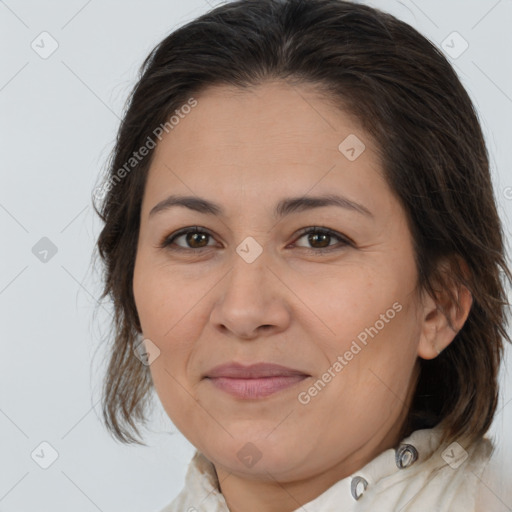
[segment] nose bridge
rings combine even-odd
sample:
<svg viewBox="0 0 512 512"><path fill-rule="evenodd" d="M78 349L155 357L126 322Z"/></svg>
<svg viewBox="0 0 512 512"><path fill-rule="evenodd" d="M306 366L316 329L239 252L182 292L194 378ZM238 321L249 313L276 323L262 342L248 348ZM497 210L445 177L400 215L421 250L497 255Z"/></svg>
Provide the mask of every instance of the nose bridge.
<svg viewBox="0 0 512 512"><path fill-rule="evenodd" d="M268 290L269 283L266 274L270 272L269 267L271 258L268 250L252 236L247 236L235 249L235 253L232 260L232 269L231 274L228 280L229 284L229 293L235 296L240 300L245 298L244 295L252 294L253 298L253 302L261 299L262 294Z"/></svg>
<svg viewBox="0 0 512 512"><path fill-rule="evenodd" d="M211 315L211 321L219 327L226 328L241 337L250 337L256 335L259 326L272 326L282 328L287 322L287 309L285 305L285 298L280 291L279 282L274 275L272 257L269 250L264 250L263 246L252 237L246 237L236 248L233 256L231 269L223 285L221 294L215 303Z"/></svg>

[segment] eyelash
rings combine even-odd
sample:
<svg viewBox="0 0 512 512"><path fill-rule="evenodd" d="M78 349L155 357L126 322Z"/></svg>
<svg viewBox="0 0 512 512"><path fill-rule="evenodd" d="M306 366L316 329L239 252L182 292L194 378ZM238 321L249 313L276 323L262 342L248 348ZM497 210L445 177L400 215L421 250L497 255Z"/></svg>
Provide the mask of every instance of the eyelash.
<svg viewBox="0 0 512 512"><path fill-rule="evenodd" d="M300 247L307 251L316 254L330 253L334 250L339 250L346 246L354 246L354 243L347 237L328 228L324 228L313 226L312 227L304 228L300 233L296 241L308 234L321 234L336 238L342 243L342 247L330 246L326 248L314 248ZM213 246L207 246L200 248L186 248L177 246L171 247L174 241L181 236L191 233L203 234L213 238L213 236L206 230L197 226L193 227L184 228L164 238L158 246L160 248L175 251L192 253L196 253L204 249L211 249Z"/></svg>

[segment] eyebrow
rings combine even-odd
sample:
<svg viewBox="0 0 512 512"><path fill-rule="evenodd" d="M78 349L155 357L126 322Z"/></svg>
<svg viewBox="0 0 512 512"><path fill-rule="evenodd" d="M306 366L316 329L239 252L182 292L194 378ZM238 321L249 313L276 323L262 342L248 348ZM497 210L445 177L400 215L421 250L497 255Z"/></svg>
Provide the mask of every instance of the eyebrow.
<svg viewBox="0 0 512 512"><path fill-rule="evenodd" d="M354 211L373 218L373 214L364 206L343 196L330 194L319 196L295 197L282 199L276 206L274 212L274 217L279 218L295 213L311 209L329 206L335 206ZM226 213L220 205L200 197L188 196L171 195L155 205L149 213L149 217L169 209L176 206L184 207L200 213L218 216L222 216Z"/></svg>

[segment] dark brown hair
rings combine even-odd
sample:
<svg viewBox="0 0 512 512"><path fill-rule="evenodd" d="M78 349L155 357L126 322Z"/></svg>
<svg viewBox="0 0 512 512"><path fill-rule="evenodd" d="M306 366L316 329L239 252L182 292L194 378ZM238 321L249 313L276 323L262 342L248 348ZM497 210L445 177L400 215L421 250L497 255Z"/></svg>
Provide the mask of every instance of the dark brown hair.
<svg viewBox="0 0 512 512"><path fill-rule="evenodd" d="M154 48L141 67L139 79L129 98L103 185L106 195L96 211L104 223L96 245L104 266L103 298L109 296L113 302L115 317L102 399L104 423L115 438L123 442L144 444L132 435L140 436L137 424L145 422L152 386L149 369L133 355L134 344L141 329L133 297L132 285L142 198L153 151L130 169L126 165L134 155L181 106L204 89L217 84L246 88L272 80L283 80L291 84L313 84L349 114L355 116L376 143L385 178L405 210L414 241L419 287L435 297L438 290L451 290L450 283L460 283L469 289L474 299L468 319L449 347L433 360L420 360L420 373L412 405L402 431L404 436L421 426L428 427L444 422L447 439L469 436L472 441L487 432L496 410L498 394L498 375L505 339L510 342L507 332L505 279L512 280L506 261L503 233L493 193L487 151L478 118L470 99L449 62L431 42L407 24L375 8L338 0L244 0L223 4L173 32ZM441 272L440 261L449 261L449 271Z"/></svg>

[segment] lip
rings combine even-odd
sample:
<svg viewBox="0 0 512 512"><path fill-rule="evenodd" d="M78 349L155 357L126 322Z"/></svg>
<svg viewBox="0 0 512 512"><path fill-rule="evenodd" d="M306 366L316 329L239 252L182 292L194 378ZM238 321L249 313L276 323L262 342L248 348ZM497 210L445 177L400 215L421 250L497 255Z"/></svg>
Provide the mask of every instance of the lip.
<svg viewBox="0 0 512 512"><path fill-rule="evenodd" d="M259 363L247 366L236 363L229 363L218 366L207 372L205 379L209 380L216 388L241 399L258 399L263 398L293 386L310 376L301 371L283 366L270 363Z"/></svg>
<svg viewBox="0 0 512 512"><path fill-rule="evenodd" d="M264 398L291 387L306 379L307 375L295 375L293 376L281 376L258 378L247 378L249 379L221 377L209 378L207 379L218 389L235 397L246 400Z"/></svg>
<svg viewBox="0 0 512 512"><path fill-rule="evenodd" d="M270 377L308 375L299 370L271 363L267 363L263 362L250 365L244 365L233 362L217 366L207 372L205 376L208 378L224 377L231 378L252 379Z"/></svg>

